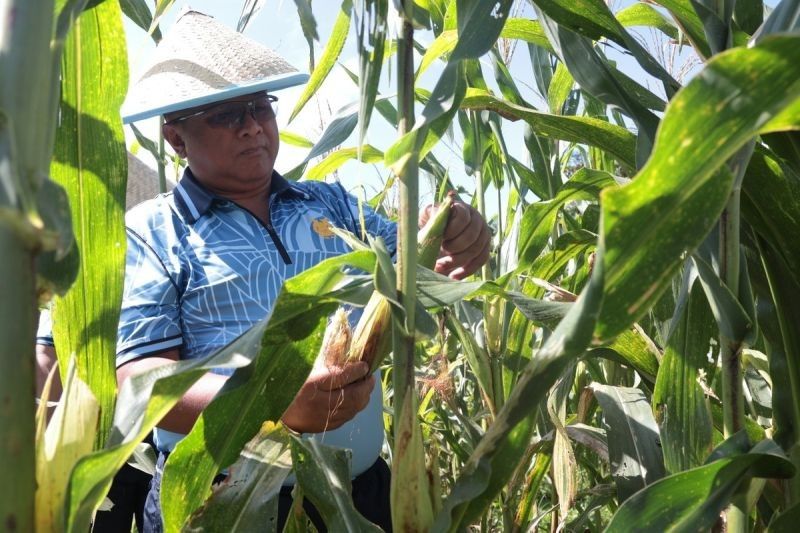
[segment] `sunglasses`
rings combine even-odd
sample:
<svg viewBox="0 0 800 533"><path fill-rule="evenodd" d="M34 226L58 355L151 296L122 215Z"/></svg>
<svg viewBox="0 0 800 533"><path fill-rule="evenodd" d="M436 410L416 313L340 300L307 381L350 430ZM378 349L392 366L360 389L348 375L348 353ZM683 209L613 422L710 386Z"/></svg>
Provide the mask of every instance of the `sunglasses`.
<svg viewBox="0 0 800 533"><path fill-rule="evenodd" d="M179 117L163 123L169 125L184 121L194 117L204 116L205 122L209 127L217 129L238 129L244 125L248 114L258 122L264 123L274 119L277 113L277 97L270 94L264 94L248 101L236 101L222 103L197 112Z"/></svg>

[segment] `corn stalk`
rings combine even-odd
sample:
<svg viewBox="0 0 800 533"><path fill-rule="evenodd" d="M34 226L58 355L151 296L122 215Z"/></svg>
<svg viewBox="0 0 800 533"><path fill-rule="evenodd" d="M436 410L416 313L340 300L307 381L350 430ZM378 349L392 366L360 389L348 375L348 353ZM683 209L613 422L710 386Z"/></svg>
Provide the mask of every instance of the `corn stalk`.
<svg viewBox="0 0 800 533"><path fill-rule="evenodd" d="M405 319L401 327L395 321L393 337L394 367L393 371L395 419L400 421L406 392L413 389L414 379L414 357L415 351L414 326L416 294L416 280L417 248L416 244L418 211L418 153L416 149L406 154L407 158L399 176L400 204L400 217L398 225L397 272L398 300L404 309ZM413 2L406 0L401 3L403 9L400 14L403 20L401 33L398 39L398 132L401 137L411 131L414 125L414 76L413 53L414 47L412 18Z"/></svg>

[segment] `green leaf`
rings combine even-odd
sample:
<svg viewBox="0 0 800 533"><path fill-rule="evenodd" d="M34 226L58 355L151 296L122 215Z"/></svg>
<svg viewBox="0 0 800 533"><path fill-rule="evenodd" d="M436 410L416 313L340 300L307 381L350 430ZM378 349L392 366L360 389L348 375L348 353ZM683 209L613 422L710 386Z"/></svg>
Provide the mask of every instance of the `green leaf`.
<svg viewBox="0 0 800 533"><path fill-rule="evenodd" d="M634 323L633 327L620 333L608 348L618 354L621 362L633 368L648 380L654 381L659 370L660 352L653 342L638 325Z"/></svg>
<svg viewBox="0 0 800 533"><path fill-rule="evenodd" d="M335 151L326 156L320 163L308 170L306 178L310 180L321 180L336 170L349 160L358 159L365 163L377 163L383 161L385 155L381 151L370 145L361 145L358 147L346 148L342 148Z"/></svg>
<svg viewBox="0 0 800 533"><path fill-rule="evenodd" d="M713 267L697 254L692 256L692 261L697 271L713 315L718 325L720 333L735 342L751 344L755 341L754 334L754 325L739 300L718 276Z"/></svg>
<svg viewBox="0 0 800 533"><path fill-rule="evenodd" d="M297 483L303 490L303 494L312 502L330 531L342 531L377 532L382 530L362 516L354 507L351 494L350 479L350 450L325 446L314 439L305 439L293 437L291 441L292 460L297 478Z"/></svg>
<svg viewBox="0 0 800 533"><path fill-rule="evenodd" d="M794 504L786 510L782 512L770 522L767 531L770 533L792 533L795 529L800 518L800 504Z"/></svg>
<svg viewBox="0 0 800 533"><path fill-rule="evenodd" d="M358 149L363 145L378 91L379 82L383 63L387 29L388 2L381 0L365 0L356 11L356 29L360 68L359 73L359 88L360 96Z"/></svg>
<svg viewBox="0 0 800 533"><path fill-rule="evenodd" d="M591 387L603 411L604 420L607 427L609 454L611 465L611 473L616 482L618 501L623 502L639 490L659 480L665 474L658 427L653 417L651 408L641 390L635 388L617 387L593 383Z"/></svg>
<svg viewBox="0 0 800 533"><path fill-rule="evenodd" d="M314 41L318 41L319 37L317 29L317 23L314 17L312 9L311 0L295 0L298 15L300 22L301 28L308 44L311 61L310 65L313 65L313 45Z"/></svg>
<svg viewBox="0 0 800 533"><path fill-rule="evenodd" d="M465 357L477 380L483 394L483 398L494 398L494 386L492 378L492 370L490 365L488 352L481 346L478 343L470 331L469 332L453 314L448 314L447 322L450 329L453 330L458 338Z"/></svg>
<svg viewBox="0 0 800 533"><path fill-rule="evenodd" d="M652 400L655 415L659 425L666 469L670 473L677 473L703 464L712 446L712 421L705 395L700 383L707 380L703 373L708 364L707 356L716 333L712 316L701 287L694 282L694 276L688 271L684 281L688 291L688 302L676 308L671 332L658 374Z"/></svg>
<svg viewBox="0 0 800 533"><path fill-rule="evenodd" d="M749 163L742 186L741 208L744 219L781 255L791 271L800 273L800 251L793 236L800 234L800 176L788 163L762 147L757 147ZM780 209L774 209L776 199L780 199Z"/></svg>
<svg viewBox="0 0 800 533"><path fill-rule="evenodd" d="M117 3L106 2L81 15L76 21L65 43L62 80L62 99L51 175L67 192L72 208L72 220L77 252L82 260L75 282L65 296L55 299L52 312L55 341L63 373L71 355L75 353L79 377L90 387L101 408L101 419L96 442L100 448L108 436L112 420L117 386L114 359L120 303L122 297L126 240L123 220L126 190L127 160L119 109L127 86L127 58L121 12Z"/></svg>
<svg viewBox="0 0 800 533"><path fill-rule="evenodd" d="M720 513L729 503L732 496L741 485L751 478L786 478L794 475L794 468L785 458L769 453L759 453L755 449L748 453L720 459L704 466L669 476L649 486L628 499L614 515L606 530L610 533L628 531L634 522L640 529L666 532L707 530L717 521Z"/></svg>
<svg viewBox="0 0 800 533"><path fill-rule="evenodd" d="M306 157L304 163L335 148L345 141L355 129L358 119L357 109L358 103L354 102L339 109L322 134L320 138Z"/></svg>
<svg viewBox="0 0 800 533"><path fill-rule="evenodd" d="M194 513L184 531L277 531L278 495L284 481L291 471L291 455L288 435L272 423L265 423L255 437L245 445L237 461L231 466L229 476L213 493L203 506Z"/></svg>
<svg viewBox="0 0 800 533"><path fill-rule="evenodd" d="M656 28L670 38L677 41L679 37L678 29L670 19L652 6L648 4L636 3L620 10L614 15L622 26L627 27L640 26Z"/></svg>
<svg viewBox="0 0 800 533"><path fill-rule="evenodd" d="M477 58L487 53L495 43L505 24L513 2L512 0L457 0L458 41L449 61L456 61L468 58Z"/></svg>
<svg viewBox="0 0 800 533"><path fill-rule="evenodd" d="M519 267L524 268L532 264L545 248L555 226L559 212L563 206L570 202L589 200L596 200L604 188L617 185L613 177L605 172L582 168L575 173L561 188L552 200L533 203L526 208L522 219L518 242L519 256Z"/></svg>
<svg viewBox="0 0 800 533"><path fill-rule="evenodd" d="M155 10L150 27L147 32L154 35L158 26L160 20L173 5L175 0L157 0Z"/></svg>
<svg viewBox="0 0 800 533"><path fill-rule="evenodd" d="M635 168L635 136L624 128L610 124L606 121L589 117L577 116L558 116L540 112L530 108L521 107L497 98L485 91L469 88L461 104L462 109L483 109L494 111L509 120L524 120L539 135L550 138L596 146L611 153L624 165L630 168Z"/></svg>
<svg viewBox="0 0 800 533"><path fill-rule="evenodd" d="M162 38L160 30L156 26L151 33L150 28L153 22L153 16L145 0L120 0L120 6L123 13L132 21L143 30L151 34L154 41L158 43Z"/></svg>
<svg viewBox="0 0 800 533"><path fill-rule="evenodd" d="M72 218L68 196L63 187L51 180L45 180L37 193L37 209L40 214L45 230L43 234L43 247L46 251L40 254L36 262L38 292L47 294L46 299L50 299L53 293L63 296L75 281L80 267L80 261L78 248L74 243L74 236L72 226Z"/></svg>
<svg viewBox="0 0 800 533"><path fill-rule="evenodd" d="M685 33L692 44L696 52L704 59L709 58L712 54L704 32L703 26L701 21L691 4L690 0L658 0L656 3L664 7L671 13L679 27Z"/></svg>
<svg viewBox="0 0 800 533"><path fill-rule="evenodd" d="M714 225L727 200L733 177L721 166L772 117L794 101L800 92L800 62L793 59L800 37L775 37L754 48L732 50L717 56L671 101L661 125L652 156L636 178L627 186L605 191L601 196L603 232L606 240L607 275L603 308L596 332L597 340L610 339L641 316L667 287L682 261L682 254L698 245Z"/></svg>
<svg viewBox="0 0 800 533"><path fill-rule="evenodd" d="M738 26L744 31L749 34L754 34L763 23L764 11L764 5L763 0L748 0L744 1L737 1L734 6L733 19Z"/></svg>
<svg viewBox="0 0 800 533"><path fill-rule="evenodd" d="M565 101L569 95L575 82L572 75L563 62L558 62L548 89L547 98L550 112L554 114L560 114Z"/></svg>
<svg viewBox="0 0 800 533"><path fill-rule="evenodd" d="M303 108L310 99L319 89L336 63L345 44L349 31L352 7L352 0L343 0L340 10L335 22L330 36L320 59L313 71L302 93L295 104L288 121L290 123Z"/></svg>
<svg viewBox="0 0 800 533"><path fill-rule="evenodd" d="M800 3L796 0L782 0L770 14L768 18L753 36L752 41L757 44L768 35L783 33L792 33L797 34L800 27Z"/></svg>
<svg viewBox="0 0 800 533"><path fill-rule="evenodd" d="M281 142L286 144L303 148L312 148L315 144L307 138L299 134L298 134L284 130L280 132L280 138Z"/></svg>

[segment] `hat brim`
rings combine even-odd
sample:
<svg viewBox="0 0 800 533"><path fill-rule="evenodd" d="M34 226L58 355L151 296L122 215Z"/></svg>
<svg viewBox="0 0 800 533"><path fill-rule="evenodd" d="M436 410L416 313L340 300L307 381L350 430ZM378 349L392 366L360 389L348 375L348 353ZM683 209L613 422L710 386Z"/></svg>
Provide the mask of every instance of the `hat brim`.
<svg viewBox="0 0 800 533"><path fill-rule="evenodd" d="M273 76L250 83L234 85L193 98L148 109L131 112L127 111L124 105L121 111L123 124L125 124L173 112L209 104L260 91L272 92L306 83L310 77L307 73L291 72Z"/></svg>

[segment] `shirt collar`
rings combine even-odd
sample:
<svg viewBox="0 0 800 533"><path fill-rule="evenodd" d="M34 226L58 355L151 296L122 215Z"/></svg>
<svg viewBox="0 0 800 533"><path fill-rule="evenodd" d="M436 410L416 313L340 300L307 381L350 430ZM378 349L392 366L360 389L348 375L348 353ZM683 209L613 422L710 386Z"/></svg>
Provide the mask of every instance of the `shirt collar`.
<svg viewBox="0 0 800 533"><path fill-rule="evenodd" d="M211 192L199 182L187 166L183 175L174 190L174 197L177 208L190 225L207 213L214 201L225 201L225 199ZM304 199L309 199L309 195L297 185L290 182L276 171L273 170L270 188L270 196L278 196L286 193L296 195Z"/></svg>

